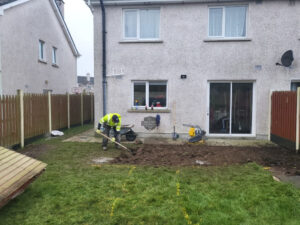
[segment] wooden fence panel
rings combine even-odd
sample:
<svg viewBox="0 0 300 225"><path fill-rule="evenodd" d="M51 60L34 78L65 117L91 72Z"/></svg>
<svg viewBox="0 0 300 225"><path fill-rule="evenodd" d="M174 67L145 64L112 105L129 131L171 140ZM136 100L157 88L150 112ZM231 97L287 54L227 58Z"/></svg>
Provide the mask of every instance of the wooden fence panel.
<svg viewBox="0 0 300 225"><path fill-rule="evenodd" d="M48 132L49 128L48 104L48 95L36 94L24 94L24 134L25 138L28 138L44 134Z"/></svg>
<svg viewBox="0 0 300 225"><path fill-rule="evenodd" d="M79 95L70 95L70 125L76 125L81 124L81 96Z"/></svg>
<svg viewBox="0 0 300 225"><path fill-rule="evenodd" d="M48 95L36 94L24 94L24 139L41 135L49 132L49 116ZM14 96L0 96L0 145L8 147L20 143L21 139L20 109L20 98L18 94ZM60 129L68 127L68 100L67 95L51 95L51 103L52 129ZM70 125L77 125L81 124L81 95L70 95ZM94 121L94 95L83 95L83 123L89 123Z"/></svg>
<svg viewBox="0 0 300 225"><path fill-rule="evenodd" d="M20 121L19 100L18 96L0 96L0 145L3 146L9 146L14 145L19 143L20 139Z"/></svg>
<svg viewBox="0 0 300 225"><path fill-rule="evenodd" d="M68 120L67 101L67 95L52 95L51 98L51 107L52 125L52 129L55 130L66 128L68 125Z"/></svg>
<svg viewBox="0 0 300 225"><path fill-rule="evenodd" d="M297 96L296 92L290 91L282 91L280 92L273 92L271 100L272 104L271 111L272 109L271 122L271 140L274 142L284 146L290 148L294 149L296 140L296 114Z"/></svg>
<svg viewBox="0 0 300 225"><path fill-rule="evenodd" d="M93 96L89 95L83 95L83 119L84 123L88 123L92 121L91 114L91 97Z"/></svg>
<svg viewBox="0 0 300 225"><path fill-rule="evenodd" d="M91 116L92 118L91 119L93 123L95 119L94 113L94 109L95 105L94 106L95 102L94 99L94 95L95 94L91 95L92 101L91 99L92 104L91 102L92 106L91 109L92 107L91 111L92 109Z"/></svg>

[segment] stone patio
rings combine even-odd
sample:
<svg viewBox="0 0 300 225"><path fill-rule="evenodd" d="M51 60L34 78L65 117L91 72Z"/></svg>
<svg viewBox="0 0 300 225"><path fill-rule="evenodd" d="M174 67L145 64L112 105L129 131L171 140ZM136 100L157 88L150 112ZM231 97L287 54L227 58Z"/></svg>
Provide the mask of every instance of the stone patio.
<svg viewBox="0 0 300 225"><path fill-rule="evenodd" d="M227 139L207 138L209 139L205 140L205 145L212 146L236 146L241 147L245 146L260 147L274 147L278 145L266 140L246 139ZM95 134L95 130L91 129L67 139L63 141L66 142L89 142L102 143L102 137L99 135ZM179 139L175 140L175 141L170 138L137 138L138 141L145 144L158 144L163 145L161 144L173 145L171 144L177 145L181 145L187 143L187 139ZM123 136L122 139L122 143L131 143L126 141L125 136ZM194 143L194 145L202 145L204 144L200 142L198 143Z"/></svg>
<svg viewBox="0 0 300 225"><path fill-rule="evenodd" d="M95 136L95 132L93 129L86 131L77 135L71 137L63 141L66 142L87 142L94 143L92 142L98 143L102 143L102 139L99 134L99 136Z"/></svg>

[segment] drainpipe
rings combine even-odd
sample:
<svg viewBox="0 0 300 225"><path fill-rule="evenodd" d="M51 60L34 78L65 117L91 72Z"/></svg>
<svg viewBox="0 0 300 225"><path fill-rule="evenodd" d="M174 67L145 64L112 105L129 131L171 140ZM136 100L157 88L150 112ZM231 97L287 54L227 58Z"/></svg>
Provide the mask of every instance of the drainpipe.
<svg viewBox="0 0 300 225"><path fill-rule="evenodd" d="M106 94L107 86L106 67L106 19L105 8L103 2L103 0L100 0L101 9L102 13L102 79L103 97L103 116L106 115L106 98L107 98Z"/></svg>

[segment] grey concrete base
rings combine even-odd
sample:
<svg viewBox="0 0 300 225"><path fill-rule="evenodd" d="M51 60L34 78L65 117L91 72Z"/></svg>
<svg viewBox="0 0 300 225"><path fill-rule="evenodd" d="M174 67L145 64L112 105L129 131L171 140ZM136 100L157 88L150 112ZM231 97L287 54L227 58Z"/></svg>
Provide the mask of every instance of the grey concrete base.
<svg viewBox="0 0 300 225"><path fill-rule="evenodd" d="M257 134L256 136L251 136L247 137L243 136L240 137L236 136L205 136L206 139L221 139L240 140L267 140L269 136L261 134ZM144 133L138 132L138 137L143 138L172 138L173 136L173 132L171 133L154 133L150 132L148 133ZM190 138L188 133L178 133L179 137L178 139L185 140L189 139Z"/></svg>
<svg viewBox="0 0 300 225"><path fill-rule="evenodd" d="M278 177L280 181L287 183L291 183L292 184L298 188L300 188L300 176L291 176L281 175L277 175L277 177Z"/></svg>
<svg viewBox="0 0 300 225"><path fill-rule="evenodd" d="M98 158L91 160L96 164L102 164L107 163L113 160L115 158L104 157L100 157L102 158Z"/></svg>
<svg viewBox="0 0 300 225"><path fill-rule="evenodd" d="M300 176L292 175L294 176L287 175L282 171L275 168L271 168L270 171L274 177L278 178L280 182L283 182L293 184L295 187L300 188Z"/></svg>
<svg viewBox="0 0 300 225"><path fill-rule="evenodd" d="M245 146L260 147L276 147L277 145L271 142L266 140L262 140L247 138L215 138L205 137L205 144L209 146L239 146L241 147ZM179 134L179 138L175 140L172 139L173 133L165 134L150 134L143 133L139 134L136 140L146 144L152 144L181 145L187 143L189 138L190 138L188 134ZM102 143L102 137L99 135L95 135L95 131L92 129L64 140L64 142L93 142ZM122 143L131 143L126 141L126 139L122 138Z"/></svg>
<svg viewBox="0 0 300 225"><path fill-rule="evenodd" d="M266 140L248 139L249 140L241 139L207 139L206 141L206 145L211 146L228 146L247 147L278 147L277 145L271 142Z"/></svg>

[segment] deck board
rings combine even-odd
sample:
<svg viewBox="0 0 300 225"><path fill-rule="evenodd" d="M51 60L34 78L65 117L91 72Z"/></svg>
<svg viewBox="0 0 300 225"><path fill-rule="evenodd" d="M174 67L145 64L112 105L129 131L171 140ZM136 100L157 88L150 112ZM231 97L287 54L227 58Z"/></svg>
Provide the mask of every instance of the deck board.
<svg viewBox="0 0 300 225"><path fill-rule="evenodd" d="M0 147L0 209L4 205L11 199L15 197L19 194L37 177L45 170L47 164L32 158L10 150Z"/></svg>
<svg viewBox="0 0 300 225"><path fill-rule="evenodd" d="M5 159L5 158L11 156L9 155L13 155L13 152L9 151L7 152L6 152L0 155L0 160Z"/></svg>
<svg viewBox="0 0 300 225"><path fill-rule="evenodd" d="M10 179L10 177L14 177L17 174L23 169L26 168L30 165L36 161L33 159L27 158L29 157L24 157L23 159L18 161L14 163L2 170L0 170L0 187L5 181L6 180Z"/></svg>
<svg viewBox="0 0 300 225"><path fill-rule="evenodd" d="M0 167L0 172L12 165L16 163L16 162L25 158L28 158L24 155L20 155L14 156L16 155L11 155L11 157L4 158L6 159L4 160L3 161Z"/></svg>
<svg viewBox="0 0 300 225"><path fill-rule="evenodd" d="M0 155L5 153L6 152L10 151L9 150L2 147L0 147L1 150L2 148L2 151L0 151Z"/></svg>

